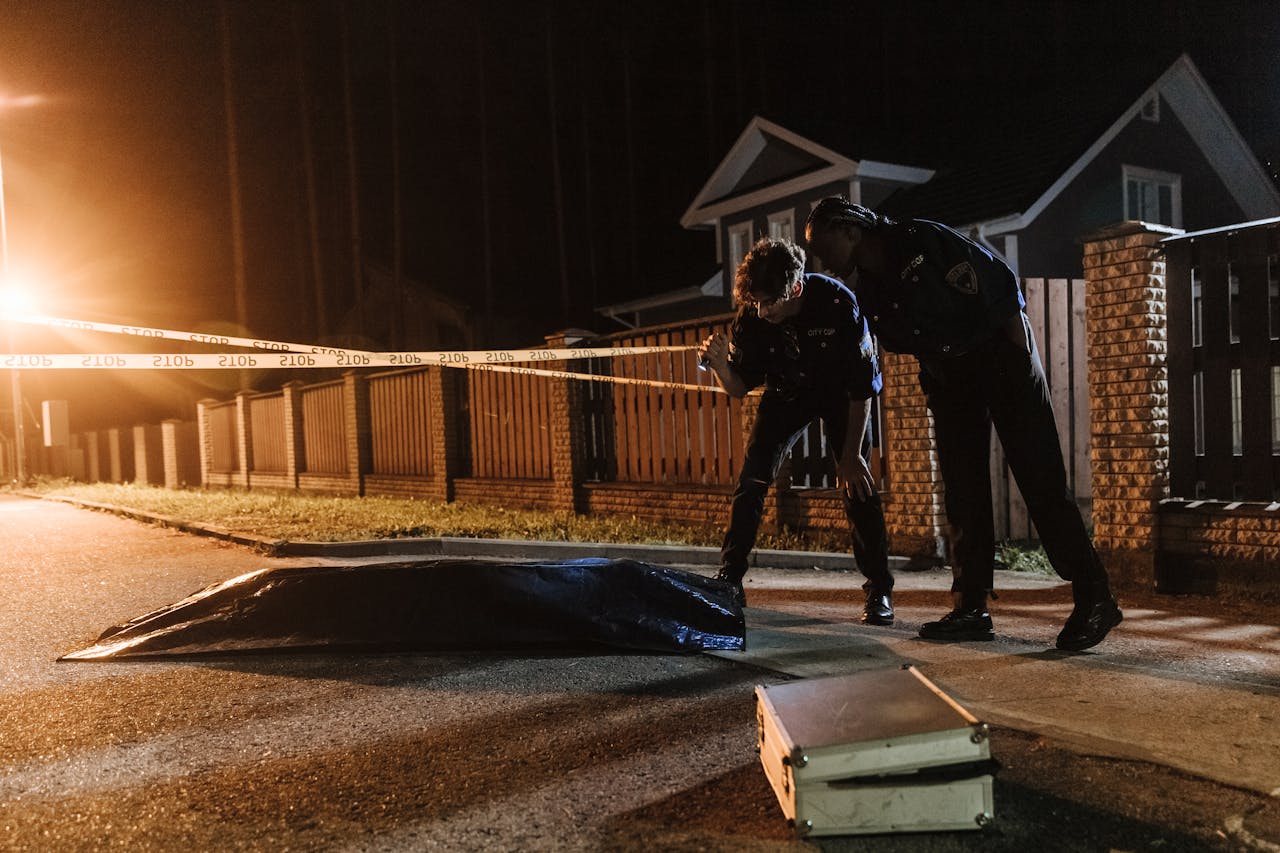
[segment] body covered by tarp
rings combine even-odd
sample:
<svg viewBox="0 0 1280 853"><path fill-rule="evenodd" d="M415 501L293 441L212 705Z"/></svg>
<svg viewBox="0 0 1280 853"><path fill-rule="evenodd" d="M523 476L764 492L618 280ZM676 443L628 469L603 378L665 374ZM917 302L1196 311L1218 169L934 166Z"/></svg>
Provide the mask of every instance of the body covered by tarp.
<svg viewBox="0 0 1280 853"><path fill-rule="evenodd" d="M91 660L274 650L402 650L431 651L614 648L643 651L688 652L744 648L745 620L727 584L689 572L623 559L592 558L561 562L498 563L475 560L412 561L364 565L264 569L211 586L178 602L106 630L92 647L65 655L61 660Z"/></svg>

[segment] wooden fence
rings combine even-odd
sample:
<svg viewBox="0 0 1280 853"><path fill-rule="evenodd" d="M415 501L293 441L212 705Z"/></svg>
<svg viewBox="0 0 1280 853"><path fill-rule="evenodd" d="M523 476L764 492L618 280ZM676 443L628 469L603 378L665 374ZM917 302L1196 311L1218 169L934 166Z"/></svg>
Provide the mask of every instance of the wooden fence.
<svg viewBox="0 0 1280 853"><path fill-rule="evenodd" d="M702 391L583 381L573 413L563 412L555 380L511 373L421 367L365 374L309 385L292 382L279 391L241 394L235 401L201 403L207 484L299 488L327 491L451 494L452 482L464 483L466 495L527 501L572 469L575 489L587 484L681 490L690 506L706 505L705 517L718 517L739 473L744 448L744 402L710 390L715 379L698 368L696 350L587 360L566 365L574 371L708 386ZM1028 310L1047 373L1073 489L1087 512L1090 492L1087 388L1084 378L1083 281L1027 280ZM834 469L821 423L808 427L791 452L781 482L786 493L834 496ZM726 331L733 315L723 315L675 325L619 333L581 342L600 347L695 346L713 331ZM999 538L1034 538L1025 509L996 440L992 441L993 500ZM894 488L884 453L877 405L873 467L886 490ZM809 503L781 513L793 523L807 523L824 512L833 524L843 523L837 506L815 512ZM554 426L566 417L575 459L558 461ZM601 508L633 507L612 493L596 492ZM447 382L458 389L442 397Z"/></svg>
<svg viewBox="0 0 1280 853"><path fill-rule="evenodd" d="M736 479L742 456L741 402L722 393L594 382L588 396L593 403L589 428L593 455L589 464L602 480L631 483L731 485ZM705 384L713 389L714 377L699 369L696 350L594 361L590 371L622 377L690 384ZM660 329L639 330L605 337L596 342L598 346L635 347L697 345L713 331L726 331L729 317L717 317Z"/></svg>
<svg viewBox="0 0 1280 853"><path fill-rule="evenodd" d="M1033 329L1049 388L1070 488L1087 519L1090 515L1092 500L1092 478L1090 456L1090 415L1087 376L1087 341L1085 333L1085 282L1081 279L1030 279L1023 280L1027 315ZM993 433L991 455L993 506L997 539L1037 539L1023 499L1010 471L998 439Z"/></svg>

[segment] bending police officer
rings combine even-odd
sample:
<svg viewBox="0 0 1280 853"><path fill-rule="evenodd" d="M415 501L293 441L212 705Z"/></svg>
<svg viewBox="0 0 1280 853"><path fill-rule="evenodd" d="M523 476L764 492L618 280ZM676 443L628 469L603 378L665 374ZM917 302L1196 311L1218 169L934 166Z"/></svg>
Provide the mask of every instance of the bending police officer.
<svg viewBox="0 0 1280 853"><path fill-rule="evenodd" d="M920 364L919 380L933 414L937 453L945 487L945 508L952 534L955 606L945 617L923 625L919 636L941 640L984 640L994 636L986 601L993 588L994 538L989 461L990 430L993 422L1048 557L1056 572L1072 583L1074 607L1055 643L1060 649L1081 650L1098 644L1123 618L1109 590L1108 579L1070 492L1044 372L1024 309L1025 302L1011 269L985 249L944 225L924 220L895 222L839 197L822 199L806 222L806 240L827 268L850 284L882 345L891 351L915 354Z"/></svg>
<svg viewBox="0 0 1280 853"><path fill-rule="evenodd" d="M748 442L723 544L719 577L735 586L739 603L746 603L741 584L755 543L767 492L791 446L814 418L821 418L837 464L838 482L859 568L867 579L863 622L891 626L894 617L886 531L881 501L868 465L871 399L882 387L873 340L853 294L836 279L804 272L805 251L790 241L765 239L756 243L736 270L734 292L740 308L728 338L715 332L702 343L700 353L724 390L738 399L762 383L766 386Z"/></svg>

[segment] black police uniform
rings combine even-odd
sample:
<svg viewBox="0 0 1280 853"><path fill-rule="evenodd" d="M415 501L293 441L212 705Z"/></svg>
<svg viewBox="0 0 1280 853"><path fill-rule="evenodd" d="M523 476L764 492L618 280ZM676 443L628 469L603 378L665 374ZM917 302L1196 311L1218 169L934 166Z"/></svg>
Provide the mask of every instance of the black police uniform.
<svg viewBox="0 0 1280 853"><path fill-rule="evenodd" d="M1061 576L1072 581L1076 602L1109 599L1106 573L1088 535L1068 484L1044 371L1023 310L1025 303L1012 270L986 249L944 225L923 219L880 226L876 233L884 242L887 265L882 277L858 268L855 289L871 327L887 350L917 355L921 367L919 380L933 415L938 457L946 489L945 507L952 534L955 575L953 590L961 593L962 607L981 606L993 586L994 535L989 464L990 431L993 421L1007 458L1052 565Z"/></svg>
<svg viewBox="0 0 1280 853"><path fill-rule="evenodd" d="M873 339L854 295L839 281L820 274L806 274L799 313L776 325L759 317L755 306L742 306L731 328L729 364L749 389L766 383L733 499L730 523L722 548L722 576L740 582L756 539L766 494L791 446L816 416L825 423L828 443L839 459L846 434L850 402L873 398L882 386ZM867 589L888 595L894 583L888 568L887 533L879 494L864 501L845 495L843 503L852 529L854 555L861 571L868 579ZM870 454L870 427L857 453Z"/></svg>

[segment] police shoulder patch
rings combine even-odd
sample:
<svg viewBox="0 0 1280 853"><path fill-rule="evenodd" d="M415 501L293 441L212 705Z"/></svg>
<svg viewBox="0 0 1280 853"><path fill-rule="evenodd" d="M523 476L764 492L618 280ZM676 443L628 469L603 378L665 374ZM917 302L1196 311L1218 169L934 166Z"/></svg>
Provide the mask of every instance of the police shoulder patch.
<svg viewBox="0 0 1280 853"><path fill-rule="evenodd" d="M948 285L968 295L975 295L978 291L978 276L972 265L968 262L963 262L954 266L946 273L945 278Z"/></svg>

